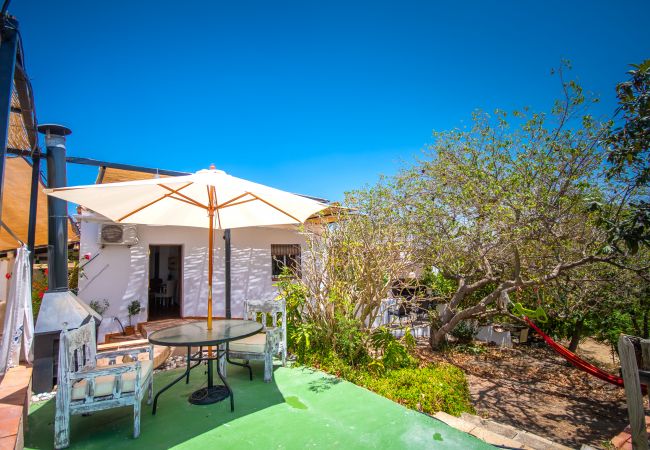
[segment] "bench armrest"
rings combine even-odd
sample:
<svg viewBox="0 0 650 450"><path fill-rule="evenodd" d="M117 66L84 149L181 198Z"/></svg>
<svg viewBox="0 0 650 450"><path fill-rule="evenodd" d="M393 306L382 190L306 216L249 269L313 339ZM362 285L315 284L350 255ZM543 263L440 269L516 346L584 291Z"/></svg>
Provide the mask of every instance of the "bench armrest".
<svg viewBox="0 0 650 450"><path fill-rule="evenodd" d="M137 340L121 341L108 343L98 344L97 348L97 352L118 350L122 349L140 347L149 345L148 339L135 339Z"/></svg>

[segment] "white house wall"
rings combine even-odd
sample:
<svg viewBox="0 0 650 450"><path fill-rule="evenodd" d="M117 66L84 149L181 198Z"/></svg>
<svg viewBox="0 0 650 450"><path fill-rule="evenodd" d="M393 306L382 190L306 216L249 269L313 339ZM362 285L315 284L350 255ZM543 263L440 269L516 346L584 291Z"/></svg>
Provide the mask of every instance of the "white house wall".
<svg viewBox="0 0 650 450"><path fill-rule="evenodd" d="M139 300L145 308L133 322L147 321L148 310L149 256L149 245L182 245L182 262L181 316L186 317L205 317L207 313L207 251L208 229L158 226L137 226L139 243L131 247L114 245L108 245L103 248L98 243L99 223L81 219L80 258L82 266L86 261L85 256L96 257L85 266L79 281L79 297L86 302L107 300L110 304L100 328L100 342L106 333L120 332L119 324L112 317L117 317L126 326L128 321L127 306L133 300ZM299 244L304 247L304 238L294 229L261 227L231 230L231 305L233 317L241 317L243 313L243 303L245 299L273 298L278 294L271 275L271 244ZM215 242L213 286L213 315L225 317L224 243L222 231L217 231Z"/></svg>
<svg viewBox="0 0 650 450"><path fill-rule="evenodd" d="M12 274L15 261L13 252L8 253L8 258L0 260L0 336L4 331L4 324L5 314L9 290L9 286L11 282L11 278L7 278L7 274Z"/></svg>

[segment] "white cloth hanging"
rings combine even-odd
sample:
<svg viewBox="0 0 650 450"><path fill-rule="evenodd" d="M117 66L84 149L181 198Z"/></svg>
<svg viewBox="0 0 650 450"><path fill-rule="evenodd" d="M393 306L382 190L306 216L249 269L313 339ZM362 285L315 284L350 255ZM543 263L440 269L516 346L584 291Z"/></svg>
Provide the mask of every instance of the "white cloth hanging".
<svg viewBox="0 0 650 450"><path fill-rule="evenodd" d="M24 245L18 248L10 284L5 313L4 328L0 350L0 375L4 374L8 369L19 364L22 348L22 355L25 361L29 362L33 361L33 347L34 325L32 309L31 280L29 253L28 247Z"/></svg>

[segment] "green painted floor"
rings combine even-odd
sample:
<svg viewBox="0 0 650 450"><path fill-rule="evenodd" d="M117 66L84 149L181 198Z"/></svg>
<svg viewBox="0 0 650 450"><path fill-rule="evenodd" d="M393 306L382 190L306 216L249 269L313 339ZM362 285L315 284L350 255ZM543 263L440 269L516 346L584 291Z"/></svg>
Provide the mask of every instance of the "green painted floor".
<svg viewBox="0 0 650 450"><path fill-rule="evenodd" d="M156 416L151 416L151 407L143 405L140 438L132 439L132 408L126 408L97 412L88 417L73 416L71 426L71 448L98 449L163 449L167 448L270 449L426 449L437 448L474 449L493 448L485 443L427 416L408 409L364 389L317 371L301 368L277 368L272 384L262 382L262 366L254 365L254 381L249 381L242 368L229 366L229 378L235 393L235 412L231 414L228 401L206 406L195 406L187 402L187 395L205 383L204 367L195 368L189 385L179 383L161 396ZM32 405L24 448L47 449L53 446L54 400ZM181 371L175 370L155 375L154 389L161 387Z"/></svg>

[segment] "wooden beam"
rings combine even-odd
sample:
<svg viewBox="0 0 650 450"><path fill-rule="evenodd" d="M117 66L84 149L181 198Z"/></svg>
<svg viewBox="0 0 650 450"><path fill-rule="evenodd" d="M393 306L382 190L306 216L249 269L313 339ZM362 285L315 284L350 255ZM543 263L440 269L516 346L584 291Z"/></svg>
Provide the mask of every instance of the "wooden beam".
<svg viewBox="0 0 650 450"><path fill-rule="evenodd" d="M189 175L192 173L161 169L138 166L97 160L89 158L77 157L67 157L66 160L69 163L102 167L119 169L154 174L173 176L182 176Z"/></svg>

